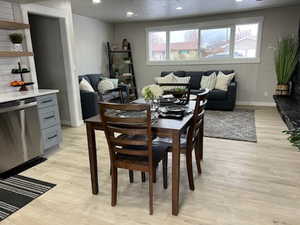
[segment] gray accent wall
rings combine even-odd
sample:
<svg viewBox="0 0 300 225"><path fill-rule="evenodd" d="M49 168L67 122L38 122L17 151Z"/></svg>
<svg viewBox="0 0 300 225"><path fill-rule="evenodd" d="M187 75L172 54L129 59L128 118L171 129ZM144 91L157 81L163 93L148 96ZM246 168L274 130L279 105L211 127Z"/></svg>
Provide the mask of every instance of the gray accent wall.
<svg viewBox="0 0 300 225"><path fill-rule="evenodd" d="M300 6L295 6L291 7L276 8L239 13L235 13L213 16L209 16L175 20L148 22L138 22L115 24L114 41L121 44L122 39L126 38L131 42L133 50L133 57L136 74L137 83L139 90L144 86L153 82L153 78L160 75L160 71L185 70L192 71L218 69L232 69L236 71L238 84L238 102L242 104L267 105L272 105L273 101L272 97L276 83L273 54L274 54L274 48L278 39L284 35L297 32L300 15ZM241 64L207 65L200 64L196 65L163 65L155 66L147 65L146 60L146 34L145 29L149 27L176 25L188 23L193 23L219 20L237 18L256 17L259 16L264 16L262 47L261 52L261 63L251 64Z"/></svg>
<svg viewBox="0 0 300 225"><path fill-rule="evenodd" d="M89 74L94 73L99 73L108 74L108 62L106 50L106 41L113 41L113 25L108 23L103 22L99 20L91 18L73 14L74 37L75 47L74 51L75 55L76 67L76 71L77 75Z"/></svg>

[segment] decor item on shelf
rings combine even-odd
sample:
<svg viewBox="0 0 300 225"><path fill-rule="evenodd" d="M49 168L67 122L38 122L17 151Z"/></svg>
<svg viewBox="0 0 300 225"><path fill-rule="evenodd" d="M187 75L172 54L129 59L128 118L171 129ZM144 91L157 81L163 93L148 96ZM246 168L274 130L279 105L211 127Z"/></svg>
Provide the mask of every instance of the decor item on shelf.
<svg viewBox="0 0 300 225"><path fill-rule="evenodd" d="M284 131L282 132L288 135L290 135L288 139L292 144L292 145L297 147L299 150L300 152L300 128L296 128L298 129Z"/></svg>
<svg viewBox="0 0 300 225"><path fill-rule="evenodd" d="M18 62L18 69L12 69L12 74L20 74L21 80L22 81L14 81L10 83L10 86L15 87L20 87L19 91L28 91L27 85L28 86L30 86L34 84L34 82L25 82L23 77L23 73L28 73L30 72L29 69L25 68L22 68L20 62Z"/></svg>
<svg viewBox="0 0 300 225"><path fill-rule="evenodd" d="M23 51L22 44L23 40L23 36L24 37L22 33L13 33L9 35L10 41L11 41L13 45L12 50L15 51L19 52Z"/></svg>
<svg viewBox="0 0 300 225"><path fill-rule="evenodd" d="M129 43L127 40L128 39L123 39L122 44L122 49L124 50L128 50L129 48L128 49Z"/></svg>
<svg viewBox="0 0 300 225"><path fill-rule="evenodd" d="M130 64L131 62L131 61L129 57L125 57L124 56L123 61L125 64Z"/></svg>
<svg viewBox="0 0 300 225"><path fill-rule="evenodd" d="M275 50L275 66L277 78L277 82L276 95L289 95L289 83L298 61L299 51L299 46L296 37L292 36L288 36L278 41L277 47Z"/></svg>

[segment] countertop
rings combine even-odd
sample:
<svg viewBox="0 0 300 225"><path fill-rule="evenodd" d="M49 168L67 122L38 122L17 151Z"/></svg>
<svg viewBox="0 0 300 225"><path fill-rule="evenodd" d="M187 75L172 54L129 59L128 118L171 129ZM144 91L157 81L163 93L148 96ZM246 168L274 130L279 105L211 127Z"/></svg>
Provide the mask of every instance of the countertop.
<svg viewBox="0 0 300 225"><path fill-rule="evenodd" d="M4 93L0 93L0 103L4 103L12 101L25 99L28 98L36 97L41 96L58 93L59 92L58 90L44 89L39 89L35 91L12 92Z"/></svg>

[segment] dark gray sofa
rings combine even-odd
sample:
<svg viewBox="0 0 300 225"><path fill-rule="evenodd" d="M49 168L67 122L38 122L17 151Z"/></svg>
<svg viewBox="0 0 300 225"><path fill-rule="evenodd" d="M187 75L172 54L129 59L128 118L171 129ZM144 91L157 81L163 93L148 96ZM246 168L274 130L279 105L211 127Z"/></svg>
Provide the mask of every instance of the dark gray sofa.
<svg viewBox="0 0 300 225"><path fill-rule="evenodd" d="M99 109L98 102L103 101L108 102L112 102L123 103L127 97L128 95L128 90L126 85L119 85L119 87L102 94L97 91L99 82L103 79L107 77L101 74L86 74L88 75L83 75L79 76L79 83L83 78L89 82L95 91L96 92L89 92L80 90L81 105L83 118L83 120L96 115L99 113ZM122 95L120 95L120 91L121 91Z"/></svg>
<svg viewBox="0 0 300 225"><path fill-rule="evenodd" d="M225 110L232 111L234 108L236 103L237 83L234 78L229 85L228 88L228 92L224 91L215 89L210 91L208 98L208 102L206 106L207 109L216 110ZM173 72L175 76L181 77L190 76L191 78L190 82L191 86L191 94L195 94L199 93L201 80L202 76L207 76L214 72L218 75L218 71L213 70L209 71L179 71ZM173 71L165 71L160 73L162 77L167 75L171 73ZM221 71L225 74L229 74L235 72L232 70L223 70Z"/></svg>

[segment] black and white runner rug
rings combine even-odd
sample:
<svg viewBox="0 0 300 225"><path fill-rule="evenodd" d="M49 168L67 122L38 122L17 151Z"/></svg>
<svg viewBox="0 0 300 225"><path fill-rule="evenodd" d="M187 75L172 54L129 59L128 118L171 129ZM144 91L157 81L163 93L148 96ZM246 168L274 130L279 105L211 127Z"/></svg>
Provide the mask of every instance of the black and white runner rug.
<svg viewBox="0 0 300 225"><path fill-rule="evenodd" d="M54 187L56 186L53 184L26 177L18 175L16 175L6 179L0 179L0 222L6 218L29 203Z"/></svg>

